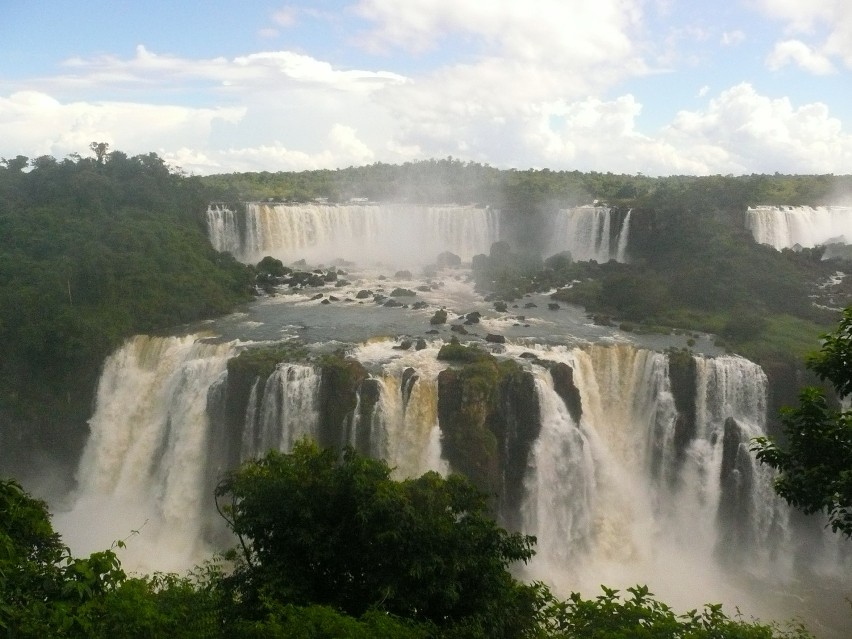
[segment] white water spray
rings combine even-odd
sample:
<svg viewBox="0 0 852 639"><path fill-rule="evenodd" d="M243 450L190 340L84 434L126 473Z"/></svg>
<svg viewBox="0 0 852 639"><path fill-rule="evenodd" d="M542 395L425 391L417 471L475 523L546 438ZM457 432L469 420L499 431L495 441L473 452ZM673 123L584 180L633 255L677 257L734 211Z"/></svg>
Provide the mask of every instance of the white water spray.
<svg viewBox="0 0 852 639"><path fill-rule="evenodd" d="M806 248L833 242L852 243L852 207L840 206L809 207L805 206L794 207L790 206L758 206L747 209L746 216L746 226L751 231L756 242L769 245L777 249L791 248L797 245Z"/></svg>
<svg viewBox="0 0 852 639"><path fill-rule="evenodd" d="M479 253L487 253L500 236L499 211L489 208L450 205L446 206L378 205L278 204L248 203L245 207L244 232L240 231L235 212L221 206L211 206L207 212L209 236L215 249L230 252L242 262L255 262L268 254L288 262L301 258L321 262L338 258L363 261L365 255L374 261L395 264L429 264L441 251L451 251L466 260Z"/></svg>
<svg viewBox="0 0 852 639"><path fill-rule="evenodd" d="M624 263L627 259L627 244L629 236L629 227L630 211L625 217L619 229L612 229L614 213L610 207L586 205L569 209L559 210L555 222L555 226L548 252L552 254L568 250L575 261L586 261L593 260L602 263L614 260Z"/></svg>

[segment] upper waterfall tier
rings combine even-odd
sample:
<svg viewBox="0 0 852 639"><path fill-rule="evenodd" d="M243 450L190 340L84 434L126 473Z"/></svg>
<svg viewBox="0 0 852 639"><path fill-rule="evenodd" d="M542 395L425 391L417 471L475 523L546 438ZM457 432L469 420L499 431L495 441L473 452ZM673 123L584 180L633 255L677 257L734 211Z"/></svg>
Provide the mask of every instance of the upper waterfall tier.
<svg viewBox="0 0 852 639"><path fill-rule="evenodd" d="M230 252L238 259L245 262L255 262L268 254L288 262L300 259L323 262L340 258L360 262L383 262L401 265L415 265L431 263L440 252L450 251L467 260L477 253L487 253L492 243L500 239L499 211L489 208L449 205L444 206L382 205L279 204L247 203L244 215L221 205L211 205L206 212L211 243L217 250Z"/></svg>
<svg viewBox="0 0 852 639"><path fill-rule="evenodd" d="M587 206L558 210L555 220L548 251L551 254L568 250L576 261L594 260L603 263L613 260L626 263L631 212L603 206Z"/></svg>
<svg viewBox="0 0 852 639"><path fill-rule="evenodd" d="M751 231L756 242L770 245L779 250L799 246L807 248L830 243L852 243L852 207L846 206L801 207L785 206L759 206L746 210L746 226Z"/></svg>

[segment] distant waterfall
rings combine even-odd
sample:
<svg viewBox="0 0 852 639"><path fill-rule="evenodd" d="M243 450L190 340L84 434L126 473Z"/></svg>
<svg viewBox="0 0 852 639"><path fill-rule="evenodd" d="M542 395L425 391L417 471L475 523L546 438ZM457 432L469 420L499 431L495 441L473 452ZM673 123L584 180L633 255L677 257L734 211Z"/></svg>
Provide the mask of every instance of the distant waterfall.
<svg viewBox="0 0 852 639"><path fill-rule="evenodd" d="M776 249L791 248L797 245L806 248L833 242L852 243L852 207L844 206L807 207L777 206L758 206L747 209L746 216L746 225L757 243L770 245Z"/></svg>
<svg viewBox="0 0 852 639"><path fill-rule="evenodd" d="M629 234L629 224L632 211L626 213L604 206L586 206L559 210L556 216L548 252L552 254L569 250L574 260L581 261L593 260L602 263L612 260L626 263Z"/></svg>
<svg viewBox="0 0 852 639"><path fill-rule="evenodd" d="M778 552L787 539L787 510L773 494L770 473L758 466L747 449L750 438L763 434L766 405L766 378L759 366L738 357L698 358L695 393L697 429L680 463L674 433L677 414L671 392L666 356L628 346L594 346L575 350L561 357L573 367L584 411L579 422L574 421L555 392L548 373L537 377L543 429L530 457L523 511L524 531L539 536L538 553L530 567L531 574L567 588L596 588L599 583L630 585L643 576L656 575L654 587L676 600L683 582L677 571L692 575L693 582L719 583L731 562L753 573L779 571L778 557L793 555L790 549ZM661 479L672 471L677 475L673 483Z"/></svg>
<svg viewBox="0 0 852 639"><path fill-rule="evenodd" d="M221 205L211 205L207 212L208 231L211 242L217 250L230 252L241 261L254 262L268 254L288 262L300 259L323 261L336 259L363 260L365 255L376 261L384 261L396 264L428 264L442 251L450 251L467 260L476 254L488 252L492 243L500 239L500 213L495 209L463 206L282 204L247 203L244 217Z"/></svg>

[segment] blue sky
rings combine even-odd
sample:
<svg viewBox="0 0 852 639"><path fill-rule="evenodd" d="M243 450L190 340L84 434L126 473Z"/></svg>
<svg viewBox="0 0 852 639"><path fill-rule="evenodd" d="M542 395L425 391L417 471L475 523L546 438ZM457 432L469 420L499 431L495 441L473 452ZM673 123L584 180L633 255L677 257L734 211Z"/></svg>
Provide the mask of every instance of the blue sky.
<svg viewBox="0 0 852 639"><path fill-rule="evenodd" d="M649 174L852 173L852 4L846 0L729 0L723 3L671 0L321 0L311 2L136 0L52 0L31 4L0 0L0 157L86 154L90 141L104 141L129 154L155 152L190 173L330 168L451 156L503 168L575 169Z"/></svg>

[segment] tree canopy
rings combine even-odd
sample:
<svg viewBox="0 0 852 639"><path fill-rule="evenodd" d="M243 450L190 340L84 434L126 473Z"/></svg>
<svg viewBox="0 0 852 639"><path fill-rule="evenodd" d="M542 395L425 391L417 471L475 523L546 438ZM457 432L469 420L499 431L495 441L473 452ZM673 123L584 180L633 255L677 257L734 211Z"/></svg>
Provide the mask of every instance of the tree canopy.
<svg viewBox="0 0 852 639"><path fill-rule="evenodd" d="M217 497L228 499L222 510L242 542L240 564L231 580L242 601L254 605L268 598L304 605L310 603L332 606L356 617L374 608L437 626L464 625L473 636L514 637L533 615L534 589L517 582L507 570L511 564L531 558L534 538L502 530L488 514L485 496L459 475L445 478L431 471L416 479L393 481L386 463L366 458L349 449L341 453L302 442L289 454L271 452L261 459L247 463L227 477L216 491Z"/></svg>
<svg viewBox="0 0 852 639"><path fill-rule="evenodd" d="M785 409L782 414L784 442L776 442L768 438L757 438L752 445L758 460L780 471L775 483L776 492L789 503L809 514L821 512L826 515L832 529L852 539L852 408L840 409L832 407L823 389L808 386L801 391L799 406ZM820 351L807 359L807 366L822 380L830 384L838 398L847 398L852 392L852 306L845 310L836 330L823 336L823 345Z"/></svg>
<svg viewBox="0 0 852 639"><path fill-rule="evenodd" d="M15 465L21 451L66 452L76 461L100 367L105 357L127 337L229 312L237 303L250 299L252 277L248 269L228 255L217 253L208 242L203 214L214 195L195 178L188 178L170 170L155 153L132 157L98 146L98 159L74 157L59 161L46 155L28 162L24 156L0 162L0 347L0 425L0 467L19 473L27 471Z"/></svg>

